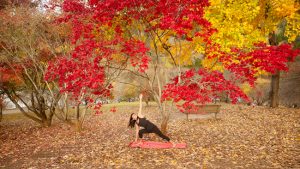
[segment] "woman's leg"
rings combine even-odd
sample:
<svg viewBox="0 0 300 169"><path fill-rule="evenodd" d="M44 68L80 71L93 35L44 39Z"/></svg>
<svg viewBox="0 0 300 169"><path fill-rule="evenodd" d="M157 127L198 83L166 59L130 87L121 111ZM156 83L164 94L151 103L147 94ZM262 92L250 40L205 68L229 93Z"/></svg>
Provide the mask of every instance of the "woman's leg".
<svg viewBox="0 0 300 169"><path fill-rule="evenodd" d="M170 138L165 135L159 130L157 126L155 126L151 132L156 134L160 137L165 140L170 141Z"/></svg>
<svg viewBox="0 0 300 169"><path fill-rule="evenodd" d="M139 138L143 138L143 134L146 133L148 133L146 129L143 129L139 130Z"/></svg>

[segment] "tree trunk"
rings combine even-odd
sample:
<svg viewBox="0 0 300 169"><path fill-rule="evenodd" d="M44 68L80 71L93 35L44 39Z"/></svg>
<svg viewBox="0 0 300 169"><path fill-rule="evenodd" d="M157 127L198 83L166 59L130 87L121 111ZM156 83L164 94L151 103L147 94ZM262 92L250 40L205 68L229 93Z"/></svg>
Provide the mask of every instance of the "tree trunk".
<svg viewBox="0 0 300 169"><path fill-rule="evenodd" d="M45 105L45 101L43 97L44 96L39 96L37 97L38 105L39 106L37 110L41 116L42 123L43 127L49 127L51 124L51 120L50 122L48 117L47 117Z"/></svg>
<svg viewBox="0 0 300 169"><path fill-rule="evenodd" d="M164 134L165 133L167 132L167 128L169 117L169 113L168 113L165 111L165 107L163 107L163 103L161 101L159 96L158 95L154 95L155 100L158 106L158 108L162 118L161 125L161 130Z"/></svg>
<svg viewBox="0 0 300 169"><path fill-rule="evenodd" d="M278 107L279 103L279 86L280 76L280 72L275 73L277 74L272 75L271 82L271 86L270 101L271 101L270 106L273 108Z"/></svg>
<svg viewBox="0 0 300 169"><path fill-rule="evenodd" d="M75 123L76 131L78 132L82 131L82 124L80 120L78 119Z"/></svg>
<svg viewBox="0 0 300 169"><path fill-rule="evenodd" d="M76 108L76 119L79 120L80 116L80 105L78 104Z"/></svg>
<svg viewBox="0 0 300 169"><path fill-rule="evenodd" d="M50 109L48 120L47 118L49 126L51 126L53 117L55 113L55 107L53 107L52 109L51 107L51 111Z"/></svg>
<svg viewBox="0 0 300 169"><path fill-rule="evenodd" d="M50 127L51 126L51 122L47 119L43 119L43 121L42 126L45 127Z"/></svg>
<svg viewBox="0 0 300 169"><path fill-rule="evenodd" d="M68 97L66 93L66 96L64 97L66 97L64 101L65 111L65 121L68 121L69 108L68 105L69 107L68 102Z"/></svg>
<svg viewBox="0 0 300 169"><path fill-rule="evenodd" d="M164 134L165 133L167 132L167 128L169 119L169 117L165 115L163 115L162 118L161 126L161 130Z"/></svg>
<svg viewBox="0 0 300 169"><path fill-rule="evenodd" d="M2 120L3 115L2 117L3 108L2 105L0 105L0 123ZM1 103L0 102L0 104L1 104Z"/></svg>
<svg viewBox="0 0 300 169"><path fill-rule="evenodd" d="M42 114L42 123L43 127L50 127L51 126L52 118L53 114L50 118L50 115L48 118L45 111L41 111L40 113Z"/></svg>
<svg viewBox="0 0 300 169"><path fill-rule="evenodd" d="M78 104L76 108L76 122L75 123L76 131L80 132L82 129L82 123L80 119L80 104Z"/></svg>
<svg viewBox="0 0 300 169"><path fill-rule="evenodd" d="M271 82L270 100L270 107L274 108L279 106L279 83L280 73L278 70L276 73L272 75ZM275 46L279 45L279 43L276 37L276 36L275 32L269 34L269 44L273 46Z"/></svg>
<svg viewBox="0 0 300 169"><path fill-rule="evenodd" d="M166 110L166 104L165 102L163 103L162 104L160 100L158 100L159 102L158 104L160 113L162 118L161 123L161 130L163 133L167 133L167 129L169 118L169 114Z"/></svg>
<svg viewBox="0 0 300 169"><path fill-rule="evenodd" d="M44 110L40 110L40 113L42 117L41 118L43 127L48 127L52 124L50 122L49 124L49 119L48 119L45 111Z"/></svg>

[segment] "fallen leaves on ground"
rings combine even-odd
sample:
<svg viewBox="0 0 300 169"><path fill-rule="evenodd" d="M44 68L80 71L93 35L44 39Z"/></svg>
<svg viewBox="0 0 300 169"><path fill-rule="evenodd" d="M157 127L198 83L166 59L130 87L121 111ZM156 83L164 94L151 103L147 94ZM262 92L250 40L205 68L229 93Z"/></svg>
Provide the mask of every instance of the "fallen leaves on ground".
<svg viewBox="0 0 300 169"><path fill-rule="evenodd" d="M134 139L134 130L128 128L127 124L130 114L139 110L137 106L118 108L117 112L112 113L108 110L101 115L90 115L84 123L84 131L78 133L69 125L55 120L53 126L46 128L42 128L29 120L4 121L0 123L0 168L300 168L300 137L300 121L300 109L279 108L273 109L265 107L251 107L240 105L223 105L218 119L195 120L189 121L177 118L177 113L173 113L168 128L168 134L174 142L186 142L188 146L186 149L136 149L128 147L129 142ZM156 111L156 107L148 107L146 117L158 125L161 117ZM155 135L149 134L146 139L161 141Z"/></svg>

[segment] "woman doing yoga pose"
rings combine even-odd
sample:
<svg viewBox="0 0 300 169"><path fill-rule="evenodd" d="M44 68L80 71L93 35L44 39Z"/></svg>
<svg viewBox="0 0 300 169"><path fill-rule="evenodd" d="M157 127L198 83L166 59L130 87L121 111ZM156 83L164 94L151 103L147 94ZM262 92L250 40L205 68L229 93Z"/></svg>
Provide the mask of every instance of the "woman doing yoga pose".
<svg viewBox="0 0 300 169"><path fill-rule="evenodd" d="M135 127L136 129L136 134L135 141L138 141L138 137L141 138L143 138L143 134L148 133L154 133L163 139L167 141L172 143L174 145L170 140L170 138L163 134L156 125L151 122L144 117L142 113L142 99L143 95L141 93L140 95L140 103L139 112L138 114L132 113L130 117L129 124L128 126L132 128Z"/></svg>

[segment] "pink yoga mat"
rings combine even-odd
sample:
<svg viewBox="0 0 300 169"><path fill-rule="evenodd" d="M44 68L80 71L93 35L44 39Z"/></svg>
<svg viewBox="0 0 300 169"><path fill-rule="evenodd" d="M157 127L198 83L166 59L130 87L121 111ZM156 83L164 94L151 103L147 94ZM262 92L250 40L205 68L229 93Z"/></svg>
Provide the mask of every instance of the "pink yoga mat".
<svg viewBox="0 0 300 169"><path fill-rule="evenodd" d="M173 145L171 143L167 142L162 142L146 141L141 141L137 142L131 142L129 145L129 147L136 148L150 148L159 149L172 148L185 148L187 147L186 143L177 143L176 142L175 147L173 147Z"/></svg>

